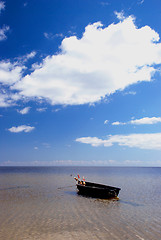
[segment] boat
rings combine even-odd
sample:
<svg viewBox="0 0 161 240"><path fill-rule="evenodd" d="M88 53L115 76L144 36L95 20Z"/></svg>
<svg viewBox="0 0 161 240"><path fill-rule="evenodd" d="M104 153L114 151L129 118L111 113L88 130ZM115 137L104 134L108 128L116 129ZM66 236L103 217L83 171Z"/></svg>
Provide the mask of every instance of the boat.
<svg viewBox="0 0 161 240"><path fill-rule="evenodd" d="M117 198L120 190L121 190L120 188L96 183L85 181L85 179L82 181L77 178L74 179L77 181L76 187L77 185L78 193L79 194L92 197L106 199L113 198Z"/></svg>

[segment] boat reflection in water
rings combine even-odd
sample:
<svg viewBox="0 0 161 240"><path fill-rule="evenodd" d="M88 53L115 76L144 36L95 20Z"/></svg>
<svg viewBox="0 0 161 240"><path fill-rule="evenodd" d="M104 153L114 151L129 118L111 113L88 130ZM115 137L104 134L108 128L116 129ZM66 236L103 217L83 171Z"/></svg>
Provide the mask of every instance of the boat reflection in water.
<svg viewBox="0 0 161 240"><path fill-rule="evenodd" d="M99 198L106 199L113 198L117 198L120 190L121 190L120 188L109 186L101 184L94 183L85 181L84 176L82 182L78 174L78 178L75 177L75 179L77 182L76 187L77 185L78 193L78 194Z"/></svg>

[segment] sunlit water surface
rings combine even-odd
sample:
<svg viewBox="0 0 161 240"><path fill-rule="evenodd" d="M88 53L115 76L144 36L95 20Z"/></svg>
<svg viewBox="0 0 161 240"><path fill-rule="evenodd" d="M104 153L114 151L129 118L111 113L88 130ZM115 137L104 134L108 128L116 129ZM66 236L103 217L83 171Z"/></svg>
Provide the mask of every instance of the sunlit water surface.
<svg viewBox="0 0 161 240"><path fill-rule="evenodd" d="M161 238L161 168L140 168L94 167L33 167L6 168L4 167L0 169L0 239L9 240L48 240L52 239L57 240L74 239L93 240L100 239L119 240L157 240ZM122 188L119 195L119 200L102 200L81 196L77 194L75 183L73 177L78 173L87 180L114 186Z"/></svg>

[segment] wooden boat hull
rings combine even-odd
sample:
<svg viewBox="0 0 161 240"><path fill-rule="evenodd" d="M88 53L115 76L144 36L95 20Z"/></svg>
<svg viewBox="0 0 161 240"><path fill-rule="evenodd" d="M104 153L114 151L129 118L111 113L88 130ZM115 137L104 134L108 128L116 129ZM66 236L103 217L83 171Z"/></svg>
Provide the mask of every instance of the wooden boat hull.
<svg viewBox="0 0 161 240"><path fill-rule="evenodd" d="M105 185L88 182L85 182L85 185L82 184L78 182L77 186L78 192L79 194L93 197L105 199L110 198L114 198L118 196L119 192L121 189L119 188Z"/></svg>

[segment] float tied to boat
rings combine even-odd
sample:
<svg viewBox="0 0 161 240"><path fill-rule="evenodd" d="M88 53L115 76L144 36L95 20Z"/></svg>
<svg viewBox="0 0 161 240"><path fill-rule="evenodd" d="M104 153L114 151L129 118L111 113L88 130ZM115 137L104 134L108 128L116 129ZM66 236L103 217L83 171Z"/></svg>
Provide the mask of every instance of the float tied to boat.
<svg viewBox="0 0 161 240"><path fill-rule="evenodd" d="M96 183L85 181L85 180L84 176L81 181L81 179L78 173L78 176L73 179L75 179L77 183L76 184L78 190L78 194L99 198L106 199L113 198L117 198L121 189L122 188L114 187L110 186Z"/></svg>

